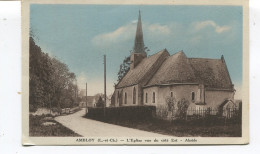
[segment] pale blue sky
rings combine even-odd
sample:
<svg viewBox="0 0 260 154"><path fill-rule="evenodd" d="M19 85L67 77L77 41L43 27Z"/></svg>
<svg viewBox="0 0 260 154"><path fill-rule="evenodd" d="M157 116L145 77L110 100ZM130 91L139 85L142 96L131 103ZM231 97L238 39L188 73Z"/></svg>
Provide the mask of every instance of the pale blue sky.
<svg viewBox="0 0 260 154"><path fill-rule="evenodd" d="M77 75L79 87L84 88L87 80L90 89L89 94L92 95L98 92L103 92L103 55L107 54L107 77L108 83L107 88L109 93L113 92L113 84L117 79L117 73L120 65L125 57L129 55L129 51L133 48L136 27L136 23L138 16L138 11L140 8L142 19L145 45L151 50L148 55L154 54L160 50L166 48L172 54L177 52L183 50L187 57L218 58L224 55L232 80L237 90L241 89L242 75L242 7L236 6L174 6L132 5L41 5L33 4L31 7L30 25L37 38L36 43L41 47L44 52L56 57L68 65L71 71Z"/></svg>

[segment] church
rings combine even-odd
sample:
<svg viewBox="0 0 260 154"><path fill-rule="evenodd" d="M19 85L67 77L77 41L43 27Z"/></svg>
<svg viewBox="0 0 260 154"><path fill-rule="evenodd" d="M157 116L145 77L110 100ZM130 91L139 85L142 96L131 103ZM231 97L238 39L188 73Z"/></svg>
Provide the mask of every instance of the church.
<svg viewBox="0 0 260 154"><path fill-rule="evenodd" d="M134 47L130 57L131 62L129 71L124 76L115 87L112 105L116 107L121 106L132 106L153 105L151 106L166 105L166 97L173 97L177 100L184 99L188 101L190 105L197 106L216 108L228 102L234 102L234 98L235 90L230 77L223 54L219 59L197 58L188 58L182 50L172 55L170 55L166 48L150 56L145 52L140 11L139 12Z"/></svg>

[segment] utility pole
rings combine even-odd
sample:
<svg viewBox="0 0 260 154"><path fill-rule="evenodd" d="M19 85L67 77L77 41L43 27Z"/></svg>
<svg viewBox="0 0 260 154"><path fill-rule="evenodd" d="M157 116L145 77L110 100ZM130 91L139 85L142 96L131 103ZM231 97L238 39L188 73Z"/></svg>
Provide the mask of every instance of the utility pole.
<svg viewBox="0 0 260 154"><path fill-rule="evenodd" d="M77 104L78 100L77 101L78 97L78 93L77 80L75 78L75 88L74 86L75 90L74 88L75 92L75 104Z"/></svg>
<svg viewBox="0 0 260 154"><path fill-rule="evenodd" d="M78 100L77 102L77 85L75 85L75 102L77 105Z"/></svg>
<svg viewBox="0 0 260 154"><path fill-rule="evenodd" d="M86 97L85 102L86 100L85 104L86 103L85 105L86 109L86 115L88 111L87 104L87 81L86 83Z"/></svg>
<svg viewBox="0 0 260 154"><path fill-rule="evenodd" d="M86 104L87 106L88 98L88 83L86 81Z"/></svg>
<svg viewBox="0 0 260 154"><path fill-rule="evenodd" d="M48 94L48 96L50 104L50 115L51 113L51 107L52 109L51 104L50 94Z"/></svg>
<svg viewBox="0 0 260 154"><path fill-rule="evenodd" d="M104 55L104 117L105 119L105 115L106 101L106 55Z"/></svg>

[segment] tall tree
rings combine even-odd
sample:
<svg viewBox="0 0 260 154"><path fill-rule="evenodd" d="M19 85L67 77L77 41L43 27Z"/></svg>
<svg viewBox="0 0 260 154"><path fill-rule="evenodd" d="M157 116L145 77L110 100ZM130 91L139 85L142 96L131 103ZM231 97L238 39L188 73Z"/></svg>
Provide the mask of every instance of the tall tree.
<svg viewBox="0 0 260 154"><path fill-rule="evenodd" d="M130 55L126 57L125 58L123 61L123 62L120 66L118 73L118 77L117 82L119 82L129 70L130 68L131 61L130 58L132 52L133 52L131 49L130 54ZM144 52L148 53L150 50L149 48L145 46L144 48Z"/></svg>
<svg viewBox="0 0 260 154"><path fill-rule="evenodd" d="M33 38L30 38L30 48L29 55L30 53L29 62L29 88L30 92L29 99L31 104L30 105L30 109L34 110L34 108L39 107L43 107L47 105L48 99L48 95L46 95L50 92L51 88L47 85L52 84L49 82L52 82L51 77L52 72L51 63L49 60L49 56L41 51L41 48L35 44Z"/></svg>
<svg viewBox="0 0 260 154"><path fill-rule="evenodd" d="M30 111L33 111L40 107L57 108L71 107L77 105L77 98L78 88L76 84L76 77L74 73L70 72L67 65L59 61L58 59L50 57L49 55L43 52L40 47L35 44L34 39L30 36L30 49L29 54L30 52L29 65L29 89L30 87L29 97Z"/></svg>
<svg viewBox="0 0 260 154"><path fill-rule="evenodd" d="M121 63L120 67L118 74L118 78L117 81L119 82L129 70L130 68L131 61L130 60L130 56L126 57L125 56L125 60L124 58L122 65Z"/></svg>
<svg viewBox="0 0 260 154"><path fill-rule="evenodd" d="M96 104L96 107L104 107L104 102L102 98L101 97L100 95Z"/></svg>

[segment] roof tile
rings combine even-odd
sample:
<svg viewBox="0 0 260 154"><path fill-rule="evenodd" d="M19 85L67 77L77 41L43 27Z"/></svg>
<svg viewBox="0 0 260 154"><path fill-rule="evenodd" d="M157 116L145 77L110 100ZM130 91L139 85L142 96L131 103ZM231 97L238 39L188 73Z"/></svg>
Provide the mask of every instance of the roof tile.
<svg viewBox="0 0 260 154"><path fill-rule="evenodd" d="M141 84L142 85L146 84L147 80L148 82L152 76L155 72L160 66L161 64L169 55L168 51L165 49L159 52L144 59L133 69L130 69L127 73L117 85L116 88L120 88L137 84Z"/></svg>

